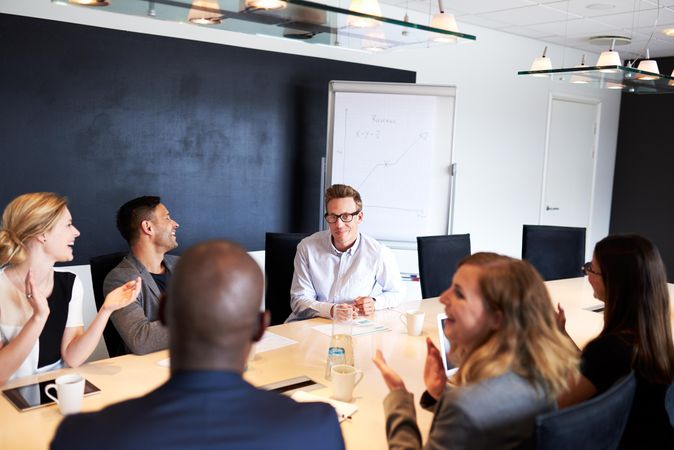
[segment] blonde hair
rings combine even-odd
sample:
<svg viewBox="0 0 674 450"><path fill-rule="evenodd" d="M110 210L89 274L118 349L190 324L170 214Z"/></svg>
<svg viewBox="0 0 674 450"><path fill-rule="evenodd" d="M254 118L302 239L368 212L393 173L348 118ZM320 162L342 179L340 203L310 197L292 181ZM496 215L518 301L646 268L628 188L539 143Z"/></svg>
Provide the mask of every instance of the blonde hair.
<svg viewBox="0 0 674 450"><path fill-rule="evenodd" d="M0 228L0 266L21 264L27 257L27 245L28 240L49 231L54 225L67 206L67 198L49 192L26 193L17 197L8 204L3 213Z"/></svg>
<svg viewBox="0 0 674 450"><path fill-rule="evenodd" d="M475 383L511 371L528 380L532 385L539 386L549 397L554 398L566 390L569 377L578 374L578 353L568 338L561 333L557 325L555 312L547 290L540 275L528 262L504 257L473 261L469 258L458 265L468 264L480 267L478 286L486 309L492 314L500 314L500 326L466 356L454 378L454 382L460 385Z"/></svg>

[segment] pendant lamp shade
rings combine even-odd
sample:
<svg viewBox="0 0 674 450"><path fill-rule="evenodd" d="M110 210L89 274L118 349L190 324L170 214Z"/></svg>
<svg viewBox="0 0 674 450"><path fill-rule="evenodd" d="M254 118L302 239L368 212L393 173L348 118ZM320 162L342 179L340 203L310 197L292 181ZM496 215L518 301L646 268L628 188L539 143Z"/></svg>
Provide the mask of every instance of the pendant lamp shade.
<svg viewBox="0 0 674 450"><path fill-rule="evenodd" d="M220 7L217 0L194 0L192 3L192 7L188 14L188 22L204 25L210 25L221 24L223 16L220 12Z"/></svg>
<svg viewBox="0 0 674 450"><path fill-rule="evenodd" d="M283 9L286 8L287 4L285 1L279 0L246 0L245 3L246 8L273 10Z"/></svg>
<svg viewBox="0 0 674 450"><path fill-rule="evenodd" d="M110 2L103 0L68 0L69 3L85 6L108 6Z"/></svg>
<svg viewBox="0 0 674 450"><path fill-rule="evenodd" d="M646 54L646 59L642 60L639 64L637 69L659 75L659 69L657 61L650 59L649 49L647 49ZM640 80L653 80L659 78L656 76L650 76L641 74L636 77Z"/></svg>
<svg viewBox="0 0 674 450"><path fill-rule="evenodd" d="M587 77L577 74L575 74L571 76L570 82L574 84L585 84L589 83L589 81ZM585 55L582 55L581 62L580 64L575 66L575 68L583 68L587 67L586 63L585 62Z"/></svg>
<svg viewBox="0 0 674 450"><path fill-rule="evenodd" d="M380 6L377 0L352 0L349 9L349 11L381 17L382 15ZM370 28L375 27L380 23L373 19L369 18L349 15L347 19L347 25L351 27L360 28Z"/></svg>
<svg viewBox="0 0 674 450"><path fill-rule="evenodd" d="M622 65L622 62L620 58L619 53L613 50L609 50L601 53L596 65L599 66L607 66Z"/></svg>
<svg viewBox="0 0 674 450"><path fill-rule="evenodd" d="M551 70L552 66L551 60L546 56L548 47L546 46L543 51L542 56L535 58L530 68L530 71L534 71ZM545 74L536 74L532 76L543 77L548 76Z"/></svg>
<svg viewBox="0 0 674 450"><path fill-rule="evenodd" d="M610 49L601 53L596 65L597 66L621 66L622 62L618 53L619 52L614 51L615 39L611 43ZM600 71L610 73L616 72L616 70L610 69ZM612 87L607 87L610 89Z"/></svg>
<svg viewBox="0 0 674 450"><path fill-rule="evenodd" d="M455 18L453 14L447 13L441 11L441 12L434 14L429 25L433 28L436 28L454 32L459 32L458 26ZM438 33L433 33L431 40L441 43L457 43L457 38L449 35L445 35Z"/></svg>

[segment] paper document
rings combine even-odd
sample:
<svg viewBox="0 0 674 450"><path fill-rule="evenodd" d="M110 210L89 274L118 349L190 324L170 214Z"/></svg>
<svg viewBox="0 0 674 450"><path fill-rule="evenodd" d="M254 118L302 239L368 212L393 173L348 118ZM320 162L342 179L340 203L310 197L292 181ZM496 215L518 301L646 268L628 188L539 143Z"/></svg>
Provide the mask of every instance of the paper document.
<svg viewBox="0 0 674 450"><path fill-rule="evenodd" d="M352 336L358 336L360 335L378 332L390 331L390 329L384 325L372 321L364 318L353 319L352 328ZM331 336L332 332L332 324L328 324L324 325L320 325L312 327L315 330L326 335Z"/></svg>
<svg viewBox="0 0 674 450"><path fill-rule="evenodd" d="M292 345L297 343L297 341L290 339L268 331L266 331L263 336L261 340L255 344L255 352L260 353L273 350L287 346Z"/></svg>
<svg viewBox="0 0 674 450"><path fill-rule="evenodd" d="M273 350L287 346L292 345L298 342L268 331L266 331L260 341L255 344L255 353L260 353ZM157 362L158 366L170 368L170 358L166 358Z"/></svg>
<svg viewBox="0 0 674 450"><path fill-rule="evenodd" d="M358 411L358 406L354 404L335 400L330 398L320 397L320 396L302 391L297 391L290 397L298 402L323 402L332 405L336 411L340 422L346 419L350 419L354 413Z"/></svg>
<svg viewBox="0 0 674 450"><path fill-rule="evenodd" d="M162 367L170 368L170 358L166 358L157 362L157 366L158 365Z"/></svg>

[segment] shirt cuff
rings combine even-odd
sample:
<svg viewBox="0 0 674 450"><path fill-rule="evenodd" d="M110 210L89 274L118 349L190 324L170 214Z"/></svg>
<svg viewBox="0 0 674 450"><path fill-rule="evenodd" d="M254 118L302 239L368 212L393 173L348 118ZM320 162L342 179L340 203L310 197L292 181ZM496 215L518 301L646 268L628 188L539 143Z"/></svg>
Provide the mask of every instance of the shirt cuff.
<svg viewBox="0 0 674 450"><path fill-rule="evenodd" d="M428 410L434 408L437 403L437 401L428 391L424 391L424 392L421 397L419 402L421 407Z"/></svg>
<svg viewBox="0 0 674 450"><path fill-rule="evenodd" d="M315 307L314 309L317 311L319 316L321 317L330 319L331 318L330 313L331 309L334 305L334 303L324 302L316 302Z"/></svg>

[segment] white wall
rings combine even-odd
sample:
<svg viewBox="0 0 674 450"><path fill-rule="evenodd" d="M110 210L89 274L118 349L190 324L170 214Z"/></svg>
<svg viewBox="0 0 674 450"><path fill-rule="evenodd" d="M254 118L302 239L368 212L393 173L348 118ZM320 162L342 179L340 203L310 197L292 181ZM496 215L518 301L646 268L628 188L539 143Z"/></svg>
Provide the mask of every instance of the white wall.
<svg viewBox="0 0 674 450"><path fill-rule="evenodd" d="M0 0L0 11L9 13L146 33L274 51L384 66L417 71L417 83L456 85L457 89L456 120L453 161L458 163L453 233L471 233L473 249L497 251L515 256L520 256L522 225L538 223L543 177L543 164L548 108L551 93L567 94L601 101L601 118L598 141L598 158L589 239L592 245L608 232L620 99L620 93L573 85L567 86L547 80L516 76L516 72L528 68L533 58L541 53L545 43L478 27L463 25L461 31L477 35L477 42L452 46L399 50L376 54L312 45L300 42L246 35L138 17L129 17L103 11L99 8L88 9L55 5L46 0ZM578 51L551 46L548 53L555 67L577 65L581 55ZM424 19L412 13L412 21ZM598 55L586 55L591 62Z"/></svg>

